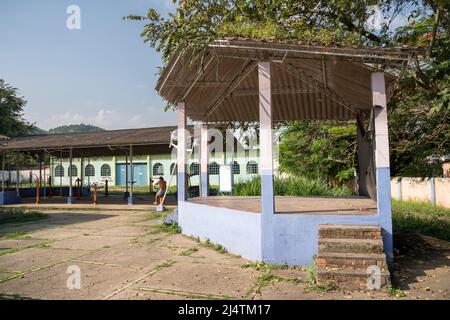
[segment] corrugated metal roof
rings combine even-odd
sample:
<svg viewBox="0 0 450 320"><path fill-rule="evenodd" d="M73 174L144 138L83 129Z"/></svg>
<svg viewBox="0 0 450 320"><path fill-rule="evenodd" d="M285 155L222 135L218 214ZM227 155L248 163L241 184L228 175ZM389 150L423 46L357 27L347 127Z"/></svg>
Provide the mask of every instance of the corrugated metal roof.
<svg viewBox="0 0 450 320"><path fill-rule="evenodd" d="M271 72L273 117L275 121L308 119L325 120L345 120L354 119L357 113L367 112L372 108L371 75L373 70L369 64L386 65L407 63L412 53L411 49L399 48L382 49L354 48L330 48L280 42L267 42L237 39L213 42L205 51L203 59L204 63L189 63L189 53L173 57L163 70L156 88L164 99L173 104L185 101L187 115L193 120L210 122L233 121L255 121L259 119L258 110L258 84L257 61L271 61ZM386 81L389 93L396 78L387 74Z"/></svg>
<svg viewBox="0 0 450 320"><path fill-rule="evenodd" d="M128 146L132 145L136 146L145 145L169 145L171 133L178 128L175 126L168 126L166 127L158 127L137 129L115 130L92 132L37 135L11 137L10 140L0 145L0 151L31 151L49 149L88 148L113 147Z"/></svg>

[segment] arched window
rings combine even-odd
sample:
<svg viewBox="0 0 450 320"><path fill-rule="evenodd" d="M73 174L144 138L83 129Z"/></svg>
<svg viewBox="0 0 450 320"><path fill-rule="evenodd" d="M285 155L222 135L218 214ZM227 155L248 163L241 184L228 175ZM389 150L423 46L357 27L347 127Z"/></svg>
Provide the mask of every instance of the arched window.
<svg viewBox="0 0 450 320"><path fill-rule="evenodd" d="M88 164L85 168L85 176L88 177L94 177L95 175L95 169L93 165L92 164Z"/></svg>
<svg viewBox="0 0 450 320"><path fill-rule="evenodd" d="M191 176L199 175L200 167L199 163L198 163L195 162L190 165L190 172Z"/></svg>
<svg viewBox="0 0 450 320"><path fill-rule="evenodd" d="M175 174L176 174L177 168L174 166L176 166L175 163L172 163L170 167L170 174L174 173ZM175 167L175 172L174 170Z"/></svg>
<svg viewBox="0 0 450 320"><path fill-rule="evenodd" d="M219 173L219 165L215 162L210 162L212 163L208 164L208 173L211 175L218 175Z"/></svg>
<svg viewBox="0 0 450 320"><path fill-rule="evenodd" d="M234 174L240 174L240 166L238 162L237 161L233 161L232 165L233 173Z"/></svg>
<svg viewBox="0 0 450 320"><path fill-rule="evenodd" d="M101 176L103 177L107 177L111 176L111 167L107 164L103 164L101 167Z"/></svg>
<svg viewBox="0 0 450 320"><path fill-rule="evenodd" d="M257 174L258 172L258 164L254 161L249 161L247 164L246 168L247 174Z"/></svg>
<svg viewBox="0 0 450 320"><path fill-rule="evenodd" d="M77 177L78 175L77 169L76 165L72 165L72 166L68 168L68 176Z"/></svg>
<svg viewBox="0 0 450 320"><path fill-rule="evenodd" d="M57 165L55 168L55 177L64 177L64 167L61 165Z"/></svg>
<svg viewBox="0 0 450 320"><path fill-rule="evenodd" d="M153 174L154 176L159 175L159 176L164 175L164 168L162 164L160 163L156 163L153 167Z"/></svg>

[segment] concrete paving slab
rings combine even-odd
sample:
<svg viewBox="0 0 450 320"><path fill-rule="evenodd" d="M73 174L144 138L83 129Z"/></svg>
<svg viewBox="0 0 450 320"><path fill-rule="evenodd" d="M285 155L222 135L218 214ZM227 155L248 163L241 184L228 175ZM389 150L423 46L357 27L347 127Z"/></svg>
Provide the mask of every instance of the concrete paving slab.
<svg viewBox="0 0 450 320"><path fill-rule="evenodd" d="M171 266L163 269L137 284L139 286L162 290L172 290L186 292L191 292L240 298L244 297L247 292L254 282L257 272L254 270L221 265L198 263L188 263L183 261L179 261Z"/></svg>
<svg viewBox="0 0 450 320"><path fill-rule="evenodd" d="M120 225L122 226L117 226L96 232L95 235L112 236L119 236L134 237L144 235L147 233L147 228L142 226L134 226L124 225L126 226Z"/></svg>
<svg viewBox="0 0 450 320"><path fill-rule="evenodd" d="M14 249L19 249L29 247L35 245L42 244L48 242L45 240L27 240L11 239L8 239L4 240L0 240L0 254L1 256L2 252Z"/></svg>
<svg viewBox="0 0 450 320"><path fill-rule="evenodd" d="M33 238L37 238L53 240L61 240L71 238L78 236L81 236L84 232L83 230L77 229L62 228L58 228L52 227L54 228L43 230L37 231L29 233L27 233L27 236L29 236Z"/></svg>
<svg viewBox="0 0 450 320"><path fill-rule="evenodd" d="M100 250L100 251L91 253L76 260L81 261L87 261L91 262L113 264L128 267L138 268L147 270L152 269L166 260L172 258L172 252L159 246L150 246L137 244L128 242L124 242L107 249Z"/></svg>
<svg viewBox="0 0 450 320"><path fill-rule="evenodd" d="M5 294L15 294L32 298L43 299L101 299L113 292L127 285L133 281L143 276L145 272L133 269L120 267L91 264L68 262L54 267L30 273L23 276L0 284L0 293ZM80 289L69 290L67 286L68 278L74 274L66 273L68 267L74 265L79 265L81 276Z"/></svg>
<svg viewBox="0 0 450 320"><path fill-rule="evenodd" d="M83 235L78 237L52 242L51 245L52 248L80 249L85 250L93 250L105 248L110 247L116 244L129 241L128 237L108 236L87 235Z"/></svg>
<svg viewBox="0 0 450 320"><path fill-rule="evenodd" d="M0 256L0 269L3 268L9 271L18 272L25 272L53 265L61 262L70 259L89 253L89 251L83 250L52 249L48 248L30 248L16 253Z"/></svg>

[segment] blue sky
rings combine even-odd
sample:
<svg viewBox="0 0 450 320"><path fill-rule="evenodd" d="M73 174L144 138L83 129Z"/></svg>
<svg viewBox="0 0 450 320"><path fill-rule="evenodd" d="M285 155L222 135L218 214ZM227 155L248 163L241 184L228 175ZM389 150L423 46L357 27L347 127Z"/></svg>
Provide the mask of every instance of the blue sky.
<svg viewBox="0 0 450 320"><path fill-rule="evenodd" d="M109 129L157 126L177 124L175 112L163 112L164 103L154 89L157 78L157 68L161 66L160 54L145 44L140 36L144 23L122 20L123 16L130 14L145 14L150 6L165 14L174 8L170 0L39 0L1 0L0 5L0 77L18 89L28 102L25 111L25 119L44 129L66 124L90 123ZM69 16L66 12L67 7L73 4L81 8L81 30L68 30L65 22Z"/></svg>

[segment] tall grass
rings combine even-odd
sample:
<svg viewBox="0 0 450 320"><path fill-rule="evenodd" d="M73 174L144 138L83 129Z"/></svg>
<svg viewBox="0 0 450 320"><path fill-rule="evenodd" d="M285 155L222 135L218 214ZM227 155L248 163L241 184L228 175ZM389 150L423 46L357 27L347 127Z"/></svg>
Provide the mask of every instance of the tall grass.
<svg viewBox="0 0 450 320"><path fill-rule="evenodd" d="M274 182L274 190L276 195L285 196L349 196L353 194L348 187L332 187L324 179L311 179L303 177L286 177L288 178L275 177ZM235 184L233 194L239 196L259 196L261 193L261 178L258 176L249 180L240 182Z"/></svg>
<svg viewBox="0 0 450 320"><path fill-rule="evenodd" d="M393 226L394 232L398 232L417 233L434 237L445 240L450 241L450 209L432 205L428 203L392 200L392 210Z"/></svg>

